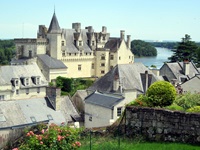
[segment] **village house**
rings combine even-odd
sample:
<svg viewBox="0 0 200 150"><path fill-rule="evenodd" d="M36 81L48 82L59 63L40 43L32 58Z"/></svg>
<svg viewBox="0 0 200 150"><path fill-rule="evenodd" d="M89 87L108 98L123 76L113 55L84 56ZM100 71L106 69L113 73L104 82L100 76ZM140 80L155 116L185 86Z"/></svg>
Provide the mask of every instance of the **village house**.
<svg viewBox="0 0 200 150"><path fill-rule="evenodd" d="M38 33L37 34L37 38L28 39L30 38L14 39L16 47L16 58L10 63L16 65L21 63L25 64L29 64L29 59L37 58L38 59L37 63L44 74L47 80L50 81L54 79L60 75L71 78L86 77L100 77L104 75L111 69L118 64L128 64L134 62L134 56L130 50L131 42L131 38L128 34L125 41L125 31L121 29L119 38L114 37L110 37L110 33L107 32L107 29L104 25L101 32L95 32L92 26L89 26L84 29L81 28L81 23L72 23L72 29L65 29L61 28L57 19L55 12L54 13L48 29L45 25L39 25ZM56 60L59 65L55 68L51 68L51 66ZM44 68L45 65L48 68Z"/></svg>
<svg viewBox="0 0 200 150"><path fill-rule="evenodd" d="M57 88L53 87L48 87L48 83L37 64L33 64L27 65L22 65L0 66L0 132L0 148L4 146L10 140L14 140L20 136L24 128L28 126L32 126L37 124L44 123L48 124L53 123L60 125L62 123L73 126L79 127L83 121L68 96L61 96L61 90Z"/></svg>

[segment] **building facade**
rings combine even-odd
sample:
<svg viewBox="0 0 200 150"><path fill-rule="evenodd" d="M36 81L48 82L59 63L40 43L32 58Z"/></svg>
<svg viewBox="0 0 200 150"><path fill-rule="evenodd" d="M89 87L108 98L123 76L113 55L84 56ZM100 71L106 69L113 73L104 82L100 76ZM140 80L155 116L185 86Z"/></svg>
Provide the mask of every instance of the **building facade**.
<svg viewBox="0 0 200 150"><path fill-rule="evenodd" d="M125 31L123 30L120 31L120 38L114 38L110 37L110 33L107 32L107 29L104 25L101 32L94 32L93 26L89 26L84 29L81 29L81 23L72 23L72 29L64 29L60 28L55 12L54 12L49 28L45 27L45 25L39 25L39 29L38 31L37 38L33 39L15 39L16 49L16 59L18 60L26 58L33 58L39 56L37 55L46 54L53 58L63 62L67 68L67 73L66 77L71 77L75 78L80 77L100 77L104 75L117 64L126 64L134 62L134 56L130 50L131 40L129 35L127 35L127 39L125 41Z"/></svg>

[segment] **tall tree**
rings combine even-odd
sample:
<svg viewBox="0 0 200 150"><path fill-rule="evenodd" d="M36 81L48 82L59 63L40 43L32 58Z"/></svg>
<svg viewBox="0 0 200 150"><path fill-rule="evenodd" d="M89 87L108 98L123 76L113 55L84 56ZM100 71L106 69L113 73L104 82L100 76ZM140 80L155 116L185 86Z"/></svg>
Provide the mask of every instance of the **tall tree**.
<svg viewBox="0 0 200 150"><path fill-rule="evenodd" d="M185 33L185 37L183 37L181 42L179 42L177 47L174 51L173 49L174 54L170 57L167 59L169 59L171 63L172 62L182 61L188 59L186 60L192 61L196 63L197 61L197 51L198 47L196 43L193 41L191 41L191 39L190 35L186 34Z"/></svg>

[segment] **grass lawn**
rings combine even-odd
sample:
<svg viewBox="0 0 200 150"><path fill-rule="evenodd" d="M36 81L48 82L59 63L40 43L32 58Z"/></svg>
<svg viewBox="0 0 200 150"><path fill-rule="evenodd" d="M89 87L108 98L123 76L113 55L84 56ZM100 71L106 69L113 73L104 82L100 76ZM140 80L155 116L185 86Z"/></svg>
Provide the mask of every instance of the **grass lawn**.
<svg viewBox="0 0 200 150"><path fill-rule="evenodd" d="M91 145L91 149L94 150L200 150L200 146L189 145L185 144L175 143L158 143L152 142L154 143L145 142L138 140L137 142L136 140L120 139L120 143L119 145L119 140L116 138L110 138L98 137L96 138L92 137ZM81 142L82 144L81 148L78 150L90 150L90 140L88 137Z"/></svg>

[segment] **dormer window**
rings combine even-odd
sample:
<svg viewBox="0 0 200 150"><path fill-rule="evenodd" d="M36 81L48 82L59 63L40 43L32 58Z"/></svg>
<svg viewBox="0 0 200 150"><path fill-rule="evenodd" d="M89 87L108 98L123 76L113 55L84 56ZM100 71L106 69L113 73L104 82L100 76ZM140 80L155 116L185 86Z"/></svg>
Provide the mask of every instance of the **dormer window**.
<svg viewBox="0 0 200 150"><path fill-rule="evenodd" d="M29 84L29 78L25 78L25 85L28 86Z"/></svg>
<svg viewBox="0 0 200 150"><path fill-rule="evenodd" d="M94 46L95 45L95 41L92 41L92 46Z"/></svg>
<svg viewBox="0 0 200 150"><path fill-rule="evenodd" d="M79 46L82 46L82 41L79 41Z"/></svg>
<svg viewBox="0 0 200 150"><path fill-rule="evenodd" d="M19 79L17 78L12 78L11 82L13 86L19 86Z"/></svg>
<svg viewBox="0 0 200 150"><path fill-rule="evenodd" d="M15 85L18 86L19 84L19 82L17 78L15 81Z"/></svg>
<svg viewBox="0 0 200 150"><path fill-rule="evenodd" d="M39 85L40 83L40 77L38 76L34 76L33 75L32 80L35 85Z"/></svg>

